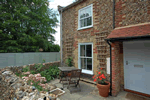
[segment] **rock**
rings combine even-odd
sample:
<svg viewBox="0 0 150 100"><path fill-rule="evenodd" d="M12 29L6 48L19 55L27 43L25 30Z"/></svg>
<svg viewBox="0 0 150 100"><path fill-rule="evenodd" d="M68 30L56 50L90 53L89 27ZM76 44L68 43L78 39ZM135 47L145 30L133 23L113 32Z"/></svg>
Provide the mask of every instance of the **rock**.
<svg viewBox="0 0 150 100"><path fill-rule="evenodd" d="M32 96L34 93L34 92L32 92L28 94L30 95L28 96Z"/></svg>
<svg viewBox="0 0 150 100"><path fill-rule="evenodd" d="M37 100L33 98L35 98L35 94L34 96L33 94L29 100Z"/></svg>
<svg viewBox="0 0 150 100"><path fill-rule="evenodd" d="M53 84L48 84L49 91L50 91L57 88L57 86Z"/></svg>
<svg viewBox="0 0 150 100"><path fill-rule="evenodd" d="M45 96L45 94L41 93L40 96L42 98L46 97Z"/></svg>
<svg viewBox="0 0 150 100"><path fill-rule="evenodd" d="M19 79L15 77L11 77L11 78L8 82L11 84L17 81Z"/></svg>
<svg viewBox="0 0 150 100"><path fill-rule="evenodd" d="M9 71L5 71L1 74L4 75L11 75L13 73Z"/></svg>
<svg viewBox="0 0 150 100"><path fill-rule="evenodd" d="M29 97L27 96L25 96L21 99L24 100L29 100Z"/></svg>
<svg viewBox="0 0 150 100"><path fill-rule="evenodd" d="M20 89L21 91L25 91L25 87L23 86L21 86Z"/></svg>
<svg viewBox="0 0 150 100"><path fill-rule="evenodd" d="M18 99L14 97L13 100L17 100Z"/></svg>
<svg viewBox="0 0 150 100"><path fill-rule="evenodd" d="M10 85L12 86L10 87L13 87L15 89L20 88L22 85L22 83L14 83Z"/></svg>
<svg viewBox="0 0 150 100"><path fill-rule="evenodd" d="M35 90L37 88L34 86L32 86L32 90Z"/></svg>
<svg viewBox="0 0 150 100"><path fill-rule="evenodd" d="M22 100L20 99L25 100L43 100L44 96L45 98L45 100L50 100L48 92L44 91L41 91L39 94L39 92L36 88L35 86L31 86L27 84L28 83L22 80L22 79L17 76L12 72L7 69L2 69L0 72L0 95L3 95L2 100L4 99L5 100L9 100L10 97L13 100ZM46 88L48 89L49 87L49 90L53 90L53 89L57 88L56 85L52 84L46 84ZM15 73L15 70L14 71Z"/></svg>
<svg viewBox="0 0 150 100"><path fill-rule="evenodd" d="M38 100L43 100L43 98L38 98Z"/></svg>
<svg viewBox="0 0 150 100"><path fill-rule="evenodd" d="M23 98L21 97L25 96L26 93L22 91L17 91L16 95L18 96L16 97Z"/></svg>

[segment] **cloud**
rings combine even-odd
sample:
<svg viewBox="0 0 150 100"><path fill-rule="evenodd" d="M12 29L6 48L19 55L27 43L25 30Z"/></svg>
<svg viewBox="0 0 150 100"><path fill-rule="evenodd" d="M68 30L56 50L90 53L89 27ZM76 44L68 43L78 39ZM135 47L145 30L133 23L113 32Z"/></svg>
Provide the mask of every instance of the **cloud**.
<svg viewBox="0 0 150 100"><path fill-rule="evenodd" d="M54 36L56 41L53 43L61 45L60 44L60 26L58 26L58 27L54 29L57 31L53 36Z"/></svg>
<svg viewBox="0 0 150 100"><path fill-rule="evenodd" d="M68 5L72 3L72 2L76 0L53 0L55 1L51 1L49 4L49 7L54 9L58 9L57 8L58 5L63 6L63 7Z"/></svg>

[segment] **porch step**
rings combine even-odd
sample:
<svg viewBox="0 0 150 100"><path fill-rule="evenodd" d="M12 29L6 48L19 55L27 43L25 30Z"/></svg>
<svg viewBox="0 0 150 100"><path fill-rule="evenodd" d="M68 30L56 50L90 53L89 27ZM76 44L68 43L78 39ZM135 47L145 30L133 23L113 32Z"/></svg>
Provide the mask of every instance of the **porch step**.
<svg viewBox="0 0 150 100"><path fill-rule="evenodd" d="M96 82L94 82L88 79L80 78L80 80L85 82L90 83L96 85Z"/></svg>

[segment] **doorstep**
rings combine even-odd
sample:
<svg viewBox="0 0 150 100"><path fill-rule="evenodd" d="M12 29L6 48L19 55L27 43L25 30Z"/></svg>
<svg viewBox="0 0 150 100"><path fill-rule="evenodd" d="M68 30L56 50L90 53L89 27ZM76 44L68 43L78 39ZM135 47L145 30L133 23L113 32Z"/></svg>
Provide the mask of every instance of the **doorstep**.
<svg viewBox="0 0 150 100"><path fill-rule="evenodd" d="M89 83L96 85L96 82L92 81L88 79L82 78L79 79L84 82Z"/></svg>

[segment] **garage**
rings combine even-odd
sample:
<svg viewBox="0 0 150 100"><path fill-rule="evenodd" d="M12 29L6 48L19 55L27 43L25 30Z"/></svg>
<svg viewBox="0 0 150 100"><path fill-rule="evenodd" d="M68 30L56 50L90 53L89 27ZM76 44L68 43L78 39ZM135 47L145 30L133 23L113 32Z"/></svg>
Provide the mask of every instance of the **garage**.
<svg viewBox="0 0 150 100"><path fill-rule="evenodd" d="M130 90L146 94L150 94L150 40L144 41L144 40L142 41L129 41L123 42L123 48L124 64L124 89Z"/></svg>

